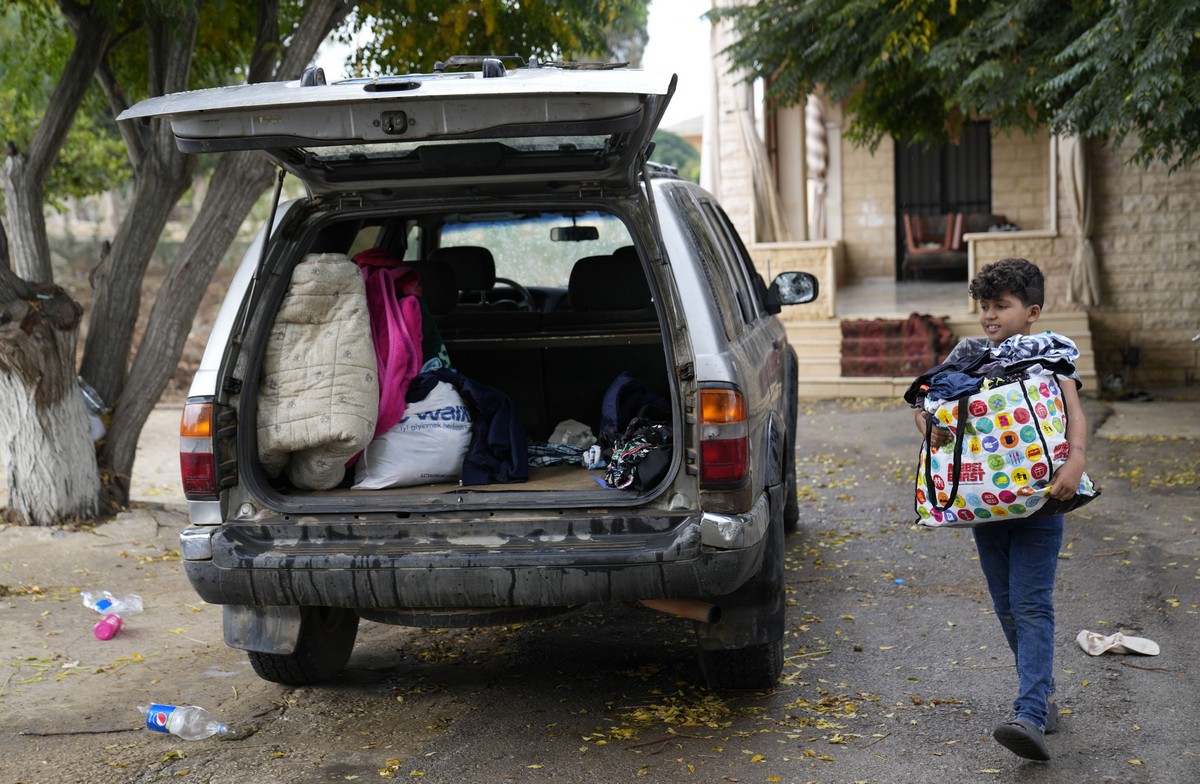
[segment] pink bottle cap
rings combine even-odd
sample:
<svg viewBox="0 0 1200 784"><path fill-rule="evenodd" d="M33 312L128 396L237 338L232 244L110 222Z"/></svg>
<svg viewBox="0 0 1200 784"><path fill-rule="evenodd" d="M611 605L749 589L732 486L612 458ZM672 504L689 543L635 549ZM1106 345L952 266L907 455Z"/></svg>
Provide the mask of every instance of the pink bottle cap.
<svg viewBox="0 0 1200 784"><path fill-rule="evenodd" d="M123 622L119 615L113 614L107 614L93 626L93 632L95 637L100 640L109 640L119 632L123 626Z"/></svg>

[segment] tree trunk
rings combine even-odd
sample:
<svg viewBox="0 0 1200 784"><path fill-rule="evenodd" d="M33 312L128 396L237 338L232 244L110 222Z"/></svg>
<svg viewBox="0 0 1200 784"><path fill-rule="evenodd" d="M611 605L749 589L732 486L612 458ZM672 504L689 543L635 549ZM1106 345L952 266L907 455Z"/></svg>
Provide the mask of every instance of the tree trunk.
<svg viewBox="0 0 1200 784"><path fill-rule="evenodd" d="M4 197L6 223L16 274L27 281L48 283L53 280L44 216L44 183L61 149L72 123L110 39L110 32L104 16L93 6L83 6L64 0L63 9L75 30L75 44L48 104L46 111L26 150L19 150L10 142L6 149L7 156L0 181Z"/></svg>
<svg viewBox="0 0 1200 784"><path fill-rule="evenodd" d="M223 154L209 184L199 211L156 298L141 344L116 404L100 459L100 469L106 478L106 487L116 504L125 506L140 432L176 366L206 288L216 268L251 208L271 181L272 165L255 152L238 152ZM305 5L305 15L296 28L278 66L270 68L277 53L277 4L272 0L263 0L259 7L259 33L248 81L297 79L327 35L351 9L346 0L315 0Z"/></svg>
<svg viewBox="0 0 1200 784"><path fill-rule="evenodd" d="M118 399L100 459L101 470L111 478L109 490L118 505L128 504L128 489L140 431L171 376L181 354L200 302L225 249L229 247L242 221L271 180L271 166L264 158L253 152L237 152L223 155L213 175L206 198L156 298L124 392Z"/></svg>
<svg viewBox="0 0 1200 784"><path fill-rule="evenodd" d="M4 197L7 235L11 244L12 266L0 263L0 411L0 451L6 456L9 502L4 518L22 524L51 525L73 518L91 519L97 515L100 485L95 452L83 403L76 381L75 352L81 309L52 280L49 250L44 221L43 184L57 156L111 36L104 16L93 6L62 0L62 7L76 33L75 44L44 115L25 151L8 144L0 184Z"/></svg>
<svg viewBox="0 0 1200 784"><path fill-rule="evenodd" d="M5 414L0 420L0 450L8 465L9 504L3 519L19 524L52 525L67 519L93 519L98 511L100 485L95 452L83 402L73 373L77 332L82 310L60 287L43 284L30 284L17 278L6 266L0 266L0 400L4 400Z"/></svg>
<svg viewBox="0 0 1200 784"><path fill-rule="evenodd" d="M89 327L79 372L110 405L119 398L125 385L145 272L172 210L188 187L195 167L195 157L179 151L168 120L154 119L146 133L133 139L130 155L136 166L134 195L108 253L91 275L95 291L89 315ZM152 85L163 94L186 89L197 20L194 10L171 20L155 19L148 26L148 47Z"/></svg>
<svg viewBox="0 0 1200 784"><path fill-rule="evenodd" d="M109 252L93 272L92 281L95 292L88 316L89 327L79 372L97 391L103 400L110 405L119 398L126 381L145 272L174 206L189 185L195 159L178 151L172 139L151 146L136 174L134 193Z"/></svg>

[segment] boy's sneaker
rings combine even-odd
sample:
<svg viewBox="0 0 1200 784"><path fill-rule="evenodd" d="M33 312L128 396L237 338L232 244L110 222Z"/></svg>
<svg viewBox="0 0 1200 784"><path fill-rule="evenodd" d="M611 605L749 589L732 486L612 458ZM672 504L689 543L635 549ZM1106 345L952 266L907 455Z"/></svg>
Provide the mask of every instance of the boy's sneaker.
<svg viewBox="0 0 1200 784"><path fill-rule="evenodd" d="M1019 716L996 727L993 732L994 739L1006 748L1022 758L1039 761L1048 761L1051 757L1042 732L1031 720Z"/></svg>

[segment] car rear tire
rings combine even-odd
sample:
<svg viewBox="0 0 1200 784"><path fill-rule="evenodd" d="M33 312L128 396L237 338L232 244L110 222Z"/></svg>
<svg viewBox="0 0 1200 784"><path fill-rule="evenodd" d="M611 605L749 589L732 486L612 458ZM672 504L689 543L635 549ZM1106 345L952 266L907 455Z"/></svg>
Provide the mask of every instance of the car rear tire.
<svg viewBox="0 0 1200 784"><path fill-rule="evenodd" d="M788 440L792 443L787 447L787 454L784 461L785 465L784 502L782 518L784 533L789 534L798 531L800 519L800 510L798 500L798 491L796 475L795 444L794 427L791 436Z"/></svg>
<svg viewBox="0 0 1200 784"><path fill-rule="evenodd" d="M290 654L277 654L248 651L249 660L256 674L264 680L287 685L300 686L322 683L331 679L341 672L349 658L355 642L359 619L354 611L346 608L306 607L302 609L301 629L295 651Z"/></svg>

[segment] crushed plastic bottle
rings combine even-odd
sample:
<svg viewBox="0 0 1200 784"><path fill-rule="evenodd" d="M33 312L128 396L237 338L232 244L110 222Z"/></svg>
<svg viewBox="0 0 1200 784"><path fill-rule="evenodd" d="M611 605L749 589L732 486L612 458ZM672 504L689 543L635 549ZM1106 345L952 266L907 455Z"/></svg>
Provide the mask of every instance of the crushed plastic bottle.
<svg viewBox="0 0 1200 784"><path fill-rule="evenodd" d="M84 590L80 595L85 606L105 616L93 626L94 636L100 640L108 640L115 636L124 626L123 618L140 613L143 609L142 598L136 594L130 594L119 598L107 591L93 592Z"/></svg>
<svg viewBox="0 0 1200 784"><path fill-rule="evenodd" d="M143 609L143 601L141 595L131 594L118 598L108 591L93 592L89 591L82 591L80 595L83 601L84 605L103 615L111 613L126 617L140 613Z"/></svg>
<svg viewBox="0 0 1200 784"><path fill-rule="evenodd" d="M199 740L215 735L226 735L229 731L227 725L217 720L210 712L199 706L177 706L162 704L152 704L148 706L139 706L138 710L144 715L145 728L153 731L172 734L186 740Z"/></svg>

